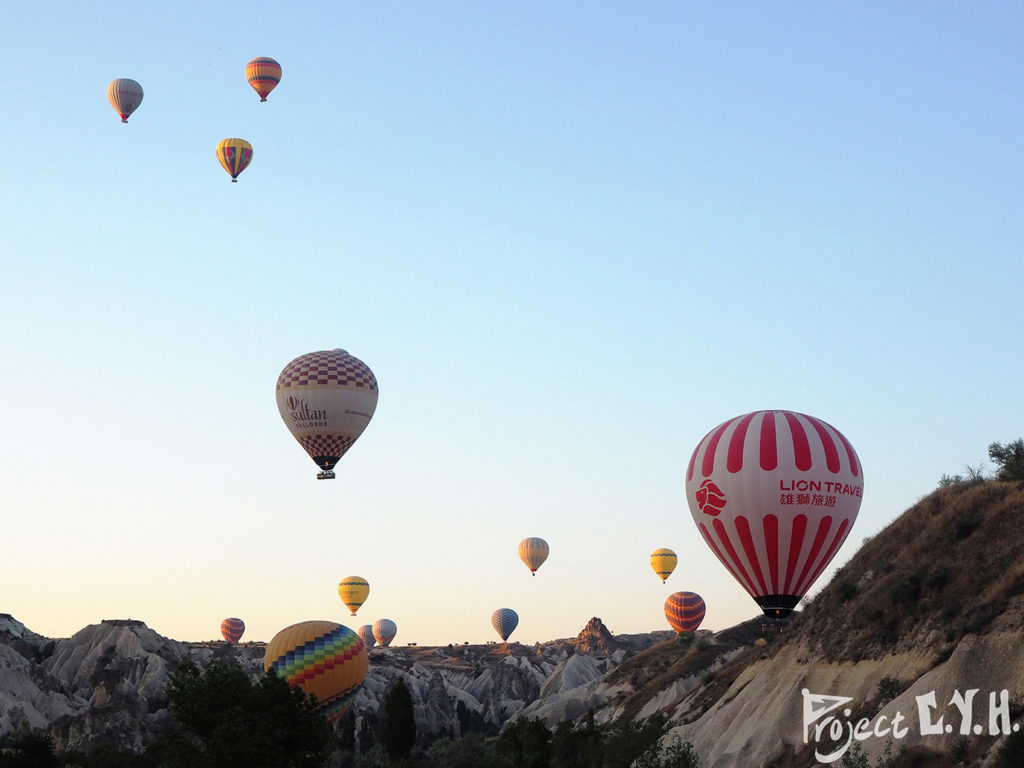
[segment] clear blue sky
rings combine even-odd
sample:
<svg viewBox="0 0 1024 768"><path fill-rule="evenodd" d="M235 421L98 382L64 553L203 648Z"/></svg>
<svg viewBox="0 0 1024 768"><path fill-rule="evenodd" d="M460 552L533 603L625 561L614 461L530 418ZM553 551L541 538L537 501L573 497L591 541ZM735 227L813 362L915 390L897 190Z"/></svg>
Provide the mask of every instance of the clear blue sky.
<svg viewBox="0 0 1024 768"><path fill-rule="evenodd" d="M719 630L758 611L701 541L685 504L684 467L701 436L728 417L763 408L796 409L833 423L857 448L867 476L860 517L834 565L935 486L940 476L986 462L986 445L1022 436L1020 316L1024 142L1023 8L1017 3L565 3L203 3L12 4L0 29L6 72L0 84L0 393L6 413L0 433L0 609L48 636L66 636L99 619L131 616L178 640L212 639L226 615L245 619L248 639L266 639L295 620L327 618L355 626L388 616L400 626L396 644L494 640L488 617L499 606L517 609L521 643L574 635L596 614L616 633L665 629L661 603L672 590L698 591L709 604L705 625ZM373 368L381 387L377 415L330 482L323 482L276 412L273 387L280 369L299 353L343 346ZM263 54L283 64L282 82L263 105L244 79L245 62ZM117 76L139 80L146 98L125 126L109 106L104 89ZM233 185L213 155L223 137L249 139L254 161ZM357 618L347 617L335 587L348 574L368 578L372 593ZM546 537L553 554L533 579L514 552L523 536ZM681 553L678 571L662 586L646 560L661 545Z"/></svg>

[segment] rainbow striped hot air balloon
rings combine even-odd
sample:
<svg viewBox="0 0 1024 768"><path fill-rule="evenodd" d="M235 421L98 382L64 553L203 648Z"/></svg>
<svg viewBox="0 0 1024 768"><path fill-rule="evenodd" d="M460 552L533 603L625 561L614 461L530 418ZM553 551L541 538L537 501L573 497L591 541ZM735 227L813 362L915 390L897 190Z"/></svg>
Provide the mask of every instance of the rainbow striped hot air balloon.
<svg viewBox="0 0 1024 768"><path fill-rule="evenodd" d="M376 620L372 627L373 634L378 643L383 647L388 647L393 640L397 633L397 626L395 622L386 618Z"/></svg>
<svg viewBox="0 0 1024 768"><path fill-rule="evenodd" d="M257 57L248 62L245 69L246 78L254 90L259 94L261 102L267 102L267 96L280 82L282 71L280 64L274 59L267 57Z"/></svg>
<svg viewBox="0 0 1024 768"><path fill-rule="evenodd" d="M678 633L687 633L694 632L701 624L705 615L706 608L703 599L694 592L676 592L668 597L664 605L665 617L672 628Z"/></svg>
<svg viewBox="0 0 1024 768"><path fill-rule="evenodd" d="M368 582L364 578L357 576L345 577L338 585L338 592L341 599L351 612L351 616L355 616L358 610L365 601L368 596L370 589Z"/></svg>
<svg viewBox="0 0 1024 768"><path fill-rule="evenodd" d="M143 99L143 89L137 81L127 78L119 78L114 80L108 85L107 92L108 101L119 115L123 123L127 123L129 117L138 107Z"/></svg>
<svg viewBox="0 0 1024 768"><path fill-rule="evenodd" d="M839 431L822 420L789 410L763 410L730 419L709 432L699 443L690 460L686 476L686 493L691 515L706 543L728 570L770 618L789 615L845 541L858 514L864 486L863 470L853 447Z"/></svg>
<svg viewBox="0 0 1024 768"><path fill-rule="evenodd" d="M532 575L535 575L536 571L548 557L549 553L549 545L544 539L535 537L530 537L521 541L518 547L518 553L520 558L527 566L530 570Z"/></svg>
<svg viewBox="0 0 1024 768"><path fill-rule="evenodd" d="M334 721L341 717L350 706L366 676L368 668L368 656L364 643L356 632L342 625L328 621L305 621L285 628L276 634L267 646L264 664L265 670L273 669L291 685L300 687L305 693L315 695L319 702L319 711L329 720Z"/></svg>
<svg viewBox="0 0 1024 768"><path fill-rule="evenodd" d="M519 618L516 612L509 608L501 608L493 612L491 619L492 626L497 632L503 641L507 641L508 638L516 628L518 624Z"/></svg>
<svg viewBox="0 0 1024 768"><path fill-rule="evenodd" d="M227 642L232 643L237 643L245 631L245 624L240 618L227 618L222 621L220 628L222 635Z"/></svg>
<svg viewBox="0 0 1024 768"><path fill-rule="evenodd" d="M676 567L678 560L676 553L672 550L667 548L660 548L653 551L650 557L650 563L653 569L664 583Z"/></svg>
<svg viewBox="0 0 1024 768"><path fill-rule="evenodd" d="M237 176L250 164L253 154L253 148L247 141L237 138L228 138L223 140L218 144L216 152L217 158L221 165L231 176L231 182L237 182Z"/></svg>

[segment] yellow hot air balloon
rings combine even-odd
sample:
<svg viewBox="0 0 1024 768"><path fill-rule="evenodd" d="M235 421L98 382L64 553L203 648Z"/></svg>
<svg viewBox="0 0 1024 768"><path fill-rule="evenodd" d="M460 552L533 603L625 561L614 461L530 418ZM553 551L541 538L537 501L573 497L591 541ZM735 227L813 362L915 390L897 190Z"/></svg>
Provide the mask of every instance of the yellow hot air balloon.
<svg viewBox="0 0 1024 768"><path fill-rule="evenodd" d="M276 634L267 646L264 663L265 670L273 669L291 685L300 687L307 694L315 695L319 702L319 710L328 720L335 721L349 708L366 676L368 668L368 654L363 641L356 631L331 621L305 621L285 628Z"/></svg>
<svg viewBox="0 0 1024 768"><path fill-rule="evenodd" d="M107 96L111 105L119 115L123 123L127 123L128 118L138 107L143 99L143 89L137 81L127 78L119 78L114 80L108 85Z"/></svg>
<svg viewBox="0 0 1024 768"><path fill-rule="evenodd" d="M343 579L338 586L338 592L341 599L351 612L351 616L355 616L357 611L365 601L368 596L370 589L368 582L360 576L350 576Z"/></svg>
<svg viewBox="0 0 1024 768"><path fill-rule="evenodd" d="M650 556L650 563L653 569L664 583L674 570L677 564L678 560L676 553L672 550L667 548L660 548L653 551Z"/></svg>
<svg viewBox="0 0 1024 768"><path fill-rule="evenodd" d="M253 148L247 141L237 138L228 138L223 140L218 144L216 152L217 158L221 165L232 177L232 182L237 182L237 176L252 162Z"/></svg>
<svg viewBox="0 0 1024 768"><path fill-rule="evenodd" d="M519 545L518 550L520 559L525 563L530 570L533 576L536 571L547 558L549 553L549 544L543 539L535 537L525 538Z"/></svg>

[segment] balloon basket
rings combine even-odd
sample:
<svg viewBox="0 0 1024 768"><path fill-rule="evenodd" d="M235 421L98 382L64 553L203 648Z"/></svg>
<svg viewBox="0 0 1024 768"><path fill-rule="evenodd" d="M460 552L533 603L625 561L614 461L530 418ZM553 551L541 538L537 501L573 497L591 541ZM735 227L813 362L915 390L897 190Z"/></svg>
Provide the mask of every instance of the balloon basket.
<svg viewBox="0 0 1024 768"><path fill-rule="evenodd" d="M334 470L328 470L326 471L322 471L317 474L317 480L331 479L335 479L336 476Z"/></svg>

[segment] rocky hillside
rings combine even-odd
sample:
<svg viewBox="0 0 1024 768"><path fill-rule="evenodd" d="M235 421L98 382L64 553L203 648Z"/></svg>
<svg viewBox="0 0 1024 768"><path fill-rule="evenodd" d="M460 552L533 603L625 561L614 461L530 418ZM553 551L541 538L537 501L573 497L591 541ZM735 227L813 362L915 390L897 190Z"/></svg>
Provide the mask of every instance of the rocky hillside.
<svg viewBox="0 0 1024 768"><path fill-rule="evenodd" d="M182 643L163 637L137 620L108 620L86 627L68 639L51 640L36 634L7 614L0 614L0 736L30 729L48 729L58 750L88 750L100 744L140 752L156 735L168 720L164 690L168 679L186 658L202 667L214 659L234 660L255 677L263 674L264 643ZM355 703L360 716L374 717L391 682L404 679L413 696L419 734L459 736L465 727L495 734L504 723L540 697L572 688L608 673L629 656L671 635L670 631L614 637L598 618L593 618L576 639L559 640L530 647L515 643L459 646L375 648L370 651L371 669Z"/></svg>

